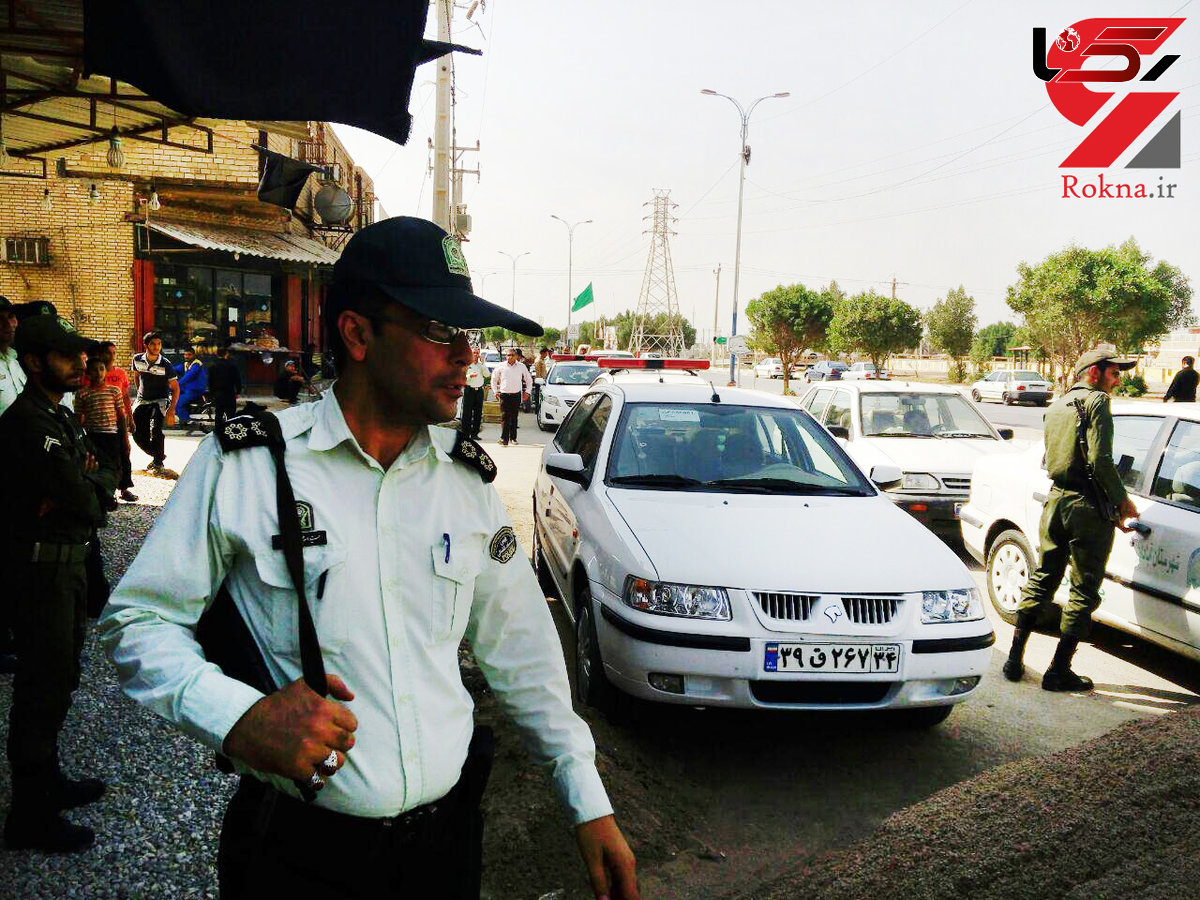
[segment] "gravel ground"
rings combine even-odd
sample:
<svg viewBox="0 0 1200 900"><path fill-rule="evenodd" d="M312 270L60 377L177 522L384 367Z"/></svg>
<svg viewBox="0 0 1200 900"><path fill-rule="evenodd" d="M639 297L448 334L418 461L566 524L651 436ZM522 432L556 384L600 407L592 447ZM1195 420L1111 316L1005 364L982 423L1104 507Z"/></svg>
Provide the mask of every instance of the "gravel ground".
<svg viewBox="0 0 1200 900"><path fill-rule="evenodd" d="M1099 738L1050 756L1005 764L945 790L888 818L874 834L842 852L801 867L745 896L765 900L802 897L806 900L850 900L885 897L930 900L970 897L974 900L1124 900L1184 900L1200 896L1200 709L1191 708L1158 718L1131 721Z"/></svg>

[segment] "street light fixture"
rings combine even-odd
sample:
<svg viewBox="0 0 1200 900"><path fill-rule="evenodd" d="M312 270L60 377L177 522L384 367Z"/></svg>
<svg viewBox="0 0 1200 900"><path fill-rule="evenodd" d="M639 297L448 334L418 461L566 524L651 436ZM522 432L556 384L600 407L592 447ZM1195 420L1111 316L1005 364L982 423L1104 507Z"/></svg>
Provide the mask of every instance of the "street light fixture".
<svg viewBox="0 0 1200 900"><path fill-rule="evenodd" d="M556 215L551 214L551 218L558 220L566 226L568 231L568 304L566 338L570 342L571 307L574 299L572 281L573 249L573 233L575 228L583 224L590 224L594 220L583 220L573 224Z"/></svg>
<svg viewBox="0 0 1200 900"><path fill-rule="evenodd" d="M532 251L526 251L515 255L504 251L497 251L501 254L509 258L512 264L512 291L511 308L515 313L515 296L516 274L516 261L525 255L529 255Z"/></svg>
<svg viewBox="0 0 1200 900"><path fill-rule="evenodd" d="M750 149L747 143L748 125L751 114L759 103L766 99L783 98L790 96L790 92L780 92L758 98L746 109L734 98L710 89L702 89L701 94L723 97L735 105L741 118L741 143L739 152L740 166L734 277L731 337L736 334L739 283L740 275L740 255L742 232L742 217L745 175L745 169L749 162ZM730 378L729 385L734 385L736 380L736 353L730 351Z"/></svg>

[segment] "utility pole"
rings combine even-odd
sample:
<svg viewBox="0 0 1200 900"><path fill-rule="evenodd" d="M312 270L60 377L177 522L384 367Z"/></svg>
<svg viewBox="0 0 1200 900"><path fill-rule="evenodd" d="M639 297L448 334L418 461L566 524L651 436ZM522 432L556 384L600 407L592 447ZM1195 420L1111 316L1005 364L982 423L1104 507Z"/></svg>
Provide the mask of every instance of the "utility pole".
<svg viewBox="0 0 1200 900"><path fill-rule="evenodd" d="M432 220L447 232L452 231L451 220L450 168L452 139L451 132L452 105L451 78L452 54L447 54L437 59L435 128L432 141L433 157L433 169ZM448 44L451 39L450 21L452 0L436 0L438 40Z"/></svg>
<svg viewBox="0 0 1200 900"><path fill-rule="evenodd" d="M714 324L711 345L711 354L710 358L713 364L716 364L717 354L717 341L716 343L718 324L719 298L719 288L720 280L721 266L719 263L714 271L716 278L716 291L714 303Z"/></svg>
<svg viewBox="0 0 1200 900"><path fill-rule="evenodd" d="M551 214L550 217L561 222L567 227L568 235L568 294L566 338L568 342L568 350L571 346L571 315L574 298L572 281L573 267L573 232L578 225L589 224L594 220L585 220L573 223L569 223L557 215Z"/></svg>

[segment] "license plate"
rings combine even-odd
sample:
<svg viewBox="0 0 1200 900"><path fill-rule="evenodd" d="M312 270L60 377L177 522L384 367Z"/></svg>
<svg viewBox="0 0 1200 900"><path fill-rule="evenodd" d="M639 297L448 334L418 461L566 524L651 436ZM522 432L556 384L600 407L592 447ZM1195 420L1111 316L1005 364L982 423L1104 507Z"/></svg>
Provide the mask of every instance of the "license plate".
<svg viewBox="0 0 1200 900"><path fill-rule="evenodd" d="M961 510L964 504L961 502L954 502L953 515L955 519L960 519Z"/></svg>
<svg viewBox="0 0 1200 900"><path fill-rule="evenodd" d="M764 670L770 672L833 672L855 674L898 673L902 647L896 644L782 643L767 643L765 647Z"/></svg>

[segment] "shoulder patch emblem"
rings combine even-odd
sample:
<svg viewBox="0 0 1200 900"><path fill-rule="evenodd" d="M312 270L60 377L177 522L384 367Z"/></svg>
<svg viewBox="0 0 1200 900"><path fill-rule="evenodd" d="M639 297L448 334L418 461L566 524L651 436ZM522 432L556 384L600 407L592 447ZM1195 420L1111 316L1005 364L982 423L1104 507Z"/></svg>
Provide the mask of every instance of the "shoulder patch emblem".
<svg viewBox="0 0 1200 900"><path fill-rule="evenodd" d="M313 508L309 502L301 500L296 500L296 509L301 531L307 532L315 530L315 520Z"/></svg>
<svg viewBox="0 0 1200 900"><path fill-rule="evenodd" d="M505 564L516 554L517 542L513 529L509 526L504 526L498 530L489 543L489 554L491 558Z"/></svg>
<svg viewBox="0 0 1200 900"><path fill-rule="evenodd" d="M496 464L480 445L460 431L456 434L455 443L450 456L476 470L485 483L491 483L495 478L497 473Z"/></svg>
<svg viewBox="0 0 1200 900"><path fill-rule="evenodd" d="M270 446L273 440L272 431L278 432L278 424L276 420L273 429L264 418L272 414L265 412L253 414L245 414L227 420L217 434L218 440L223 450L228 451L258 446ZM282 440L281 433L277 439Z"/></svg>

